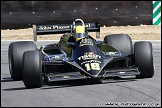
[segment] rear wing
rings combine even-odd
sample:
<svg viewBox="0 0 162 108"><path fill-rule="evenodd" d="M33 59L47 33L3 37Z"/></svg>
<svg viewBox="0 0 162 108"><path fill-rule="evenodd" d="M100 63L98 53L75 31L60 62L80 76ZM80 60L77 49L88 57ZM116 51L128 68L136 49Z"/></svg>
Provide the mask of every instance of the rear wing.
<svg viewBox="0 0 162 108"><path fill-rule="evenodd" d="M70 33L72 29L72 24L59 24L55 25L33 25L33 33L34 41L37 41L37 35L41 35L54 34L59 34ZM85 23L85 27L86 27L88 32L96 32L96 38L99 38L100 36L100 24L99 22L95 22L93 23Z"/></svg>

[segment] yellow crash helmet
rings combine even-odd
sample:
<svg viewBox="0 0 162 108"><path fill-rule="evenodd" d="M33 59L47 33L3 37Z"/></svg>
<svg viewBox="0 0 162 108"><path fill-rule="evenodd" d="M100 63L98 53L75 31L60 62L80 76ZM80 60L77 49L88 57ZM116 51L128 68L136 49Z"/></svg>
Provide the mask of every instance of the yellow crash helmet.
<svg viewBox="0 0 162 108"><path fill-rule="evenodd" d="M75 35L76 41L77 41L85 37L85 26L82 26L78 25L75 30Z"/></svg>

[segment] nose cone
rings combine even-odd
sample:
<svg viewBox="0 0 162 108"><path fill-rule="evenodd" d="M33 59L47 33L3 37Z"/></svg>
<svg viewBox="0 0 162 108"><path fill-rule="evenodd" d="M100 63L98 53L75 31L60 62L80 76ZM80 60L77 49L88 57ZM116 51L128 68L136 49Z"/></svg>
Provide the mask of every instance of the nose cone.
<svg viewBox="0 0 162 108"><path fill-rule="evenodd" d="M78 65L80 65L86 72L92 76L94 76L98 74L100 72L101 68L102 60L102 56L98 54L96 54L93 52L86 52L81 56L80 56L76 59L79 59L77 61Z"/></svg>
<svg viewBox="0 0 162 108"><path fill-rule="evenodd" d="M103 55L102 53L95 43L95 40L94 40L90 38L84 38L76 42L76 46L74 50L73 51L73 58L78 65L83 68L85 72L92 76L98 75L99 71L100 72L102 64L103 59Z"/></svg>

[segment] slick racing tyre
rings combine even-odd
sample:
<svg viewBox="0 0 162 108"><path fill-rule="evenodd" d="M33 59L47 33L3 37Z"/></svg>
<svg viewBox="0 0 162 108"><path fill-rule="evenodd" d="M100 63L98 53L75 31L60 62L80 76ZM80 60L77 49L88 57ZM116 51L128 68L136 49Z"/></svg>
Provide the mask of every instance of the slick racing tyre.
<svg viewBox="0 0 162 108"><path fill-rule="evenodd" d="M111 34L113 35L109 35L105 36L104 41L106 43L110 45L119 51L121 51L127 55L129 55L133 54L133 46L132 41L129 35L125 34ZM132 65L132 59L130 58L128 58L128 65Z"/></svg>
<svg viewBox="0 0 162 108"><path fill-rule="evenodd" d="M23 53L26 51L33 50L37 50L37 48L34 42L30 41L22 41L20 42L14 42L9 45L8 51L8 55L9 69L11 77L14 81L22 80L23 79L22 68L22 61Z"/></svg>
<svg viewBox="0 0 162 108"><path fill-rule="evenodd" d="M128 55L129 55L133 53L133 47L131 38L126 34L111 34L113 35L109 35L105 36L104 41L106 43L110 45L118 50L123 52Z"/></svg>
<svg viewBox="0 0 162 108"><path fill-rule="evenodd" d="M37 51L26 51L25 53L24 51L23 60L23 80L24 84L26 87L27 88L37 88L42 87L43 80L42 79L42 71L41 56L41 52Z"/></svg>
<svg viewBox="0 0 162 108"><path fill-rule="evenodd" d="M134 52L135 66L139 67L140 75L137 75L136 78L149 78L153 77L154 73L154 68L153 59L152 44L149 42L143 41L139 41L141 42L136 42L134 45Z"/></svg>

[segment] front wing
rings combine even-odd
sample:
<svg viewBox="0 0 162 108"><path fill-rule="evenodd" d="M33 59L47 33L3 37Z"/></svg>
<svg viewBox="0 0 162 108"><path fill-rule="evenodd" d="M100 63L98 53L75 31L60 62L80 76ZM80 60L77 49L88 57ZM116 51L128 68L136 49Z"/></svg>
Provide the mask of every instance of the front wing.
<svg viewBox="0 0 162 108"><path fill-rule="evenodd" d="M138 71L138 67L129 67L125 68L121 68L107 69L103 70L102 74L97 75L99 76L93 77L87 74L80 69L78 69L82 71L74 72L67 72L63 73L57 72L58 73L54 72L56 73L45 74L47 75L45 76L48 82L57 81L70 80L85 79L90 79L105 78L109 77L122 76L129 76L138 75L141 73ZM53 64L55 62L49 62L51 63L47 63L49 64ZM64 62L57 62L57 64L62 63ZM46 62L42 62L43 64L47 64ZM73 63L70 64L73 65Z"/></svg>

